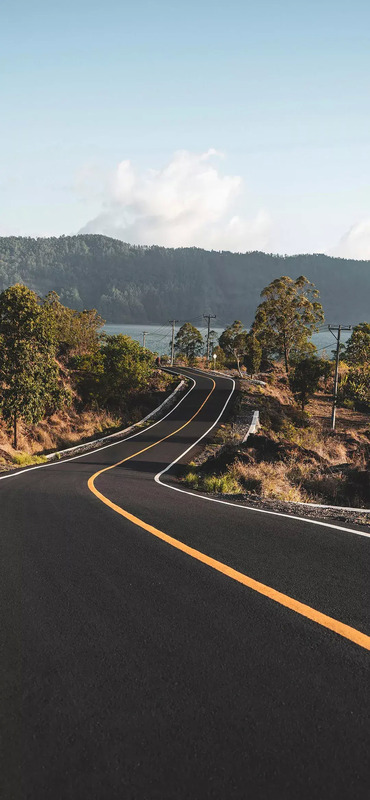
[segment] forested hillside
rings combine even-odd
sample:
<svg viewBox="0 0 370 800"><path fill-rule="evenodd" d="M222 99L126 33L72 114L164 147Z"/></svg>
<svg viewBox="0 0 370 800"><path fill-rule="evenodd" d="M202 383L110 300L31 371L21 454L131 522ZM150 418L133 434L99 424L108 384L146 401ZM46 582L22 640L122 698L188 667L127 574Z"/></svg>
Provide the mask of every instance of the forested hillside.
<svg viewBox="0 0 370 800"><path fill-rule="evenodd" d="M119 323L139 323L162 322L175 316L178 320L191 319L209 310L217 316L220 325L238 317L247 325L252 322L261 290L274 278L285 275L295 278L304 273L319 289L327 322L351 324L368 318L370 299L370 261L353 261L320 255L279 256L256 252L243 254L188 248L175 249L133 246L101 235L79 235L47 238L0 237L0 291L17 282L24 283L42 296L52 289L59 294L62 302L78 310L95 307L107 321Z"/></svg>

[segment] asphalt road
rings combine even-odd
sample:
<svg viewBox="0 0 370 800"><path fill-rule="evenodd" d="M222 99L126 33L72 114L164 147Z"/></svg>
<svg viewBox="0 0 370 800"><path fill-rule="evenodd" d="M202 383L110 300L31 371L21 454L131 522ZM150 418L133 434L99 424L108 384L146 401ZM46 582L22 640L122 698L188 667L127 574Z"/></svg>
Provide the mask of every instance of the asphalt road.
<svg viewBox="0 0 370 800"><path fill-rule="evenodd" d="M5 800L183 799L274 798L368 798L370 793L370 675L370 624L369 537L327 526L217 503L177 491L170 471L163 475L164 486L153 477L185 453L216 421L233 390L230 380L194 374L196 385L167 418L130 439L79 458L23 472L0 480L0 534L1 566L0 607L2 656L0 668L2 737L1 796ZM337 634L324 622L327 617L347 627ZM261 586L281 594L267 597ZM311 608L312 616L301 613L303 606ZM354 630L352 640L342 633Z"/></svg>

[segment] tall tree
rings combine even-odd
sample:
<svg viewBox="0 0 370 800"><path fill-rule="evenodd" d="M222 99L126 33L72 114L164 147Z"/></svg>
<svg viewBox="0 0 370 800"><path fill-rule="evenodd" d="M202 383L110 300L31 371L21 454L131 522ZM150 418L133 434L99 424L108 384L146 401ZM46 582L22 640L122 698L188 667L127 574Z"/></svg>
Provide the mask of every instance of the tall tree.
<svg viewBox="0 0 370 800"><path fill-rule="evenodd" d="M234 359L239 373L241 376L240 364L246 351L247 343L247 332L242 324L239 320L235 320L233 324L224 330L219 339L219 344L222 349L228 358Z"/></svg>
<svg viewBox="0 0 370 800"><path fill-rule="evenodd" d="M201 354L203 346L203 339L199 330L190 323L186 322L181 327L177 333L175 339L175 350L177 354L185 356L190 362L194 361L195 357Z"/></svg>
<svg viewBox="0 0 370 800"><path fill-rule="evenodd" d="M0 409L5 420L13 424L13 442L15 450L18 444L17 433L19 419L32 423L38 422L47 412L55 410L66 401L67 395L59 381L59 369L55 359L55 341L47 318L36 294L25 286L19 284L9 288L0 295Z"/></svg>
<svg viewBox="0 0 370 800"><path fill-rule="evenodd" d="M287 373L293 354L296 361L300 353L306 354L315 347L308 341L312 334L319 329L319 325L324 321L323 309L319 301L319 292L315 287L304 275L294 280L286 276L282 276L269 284L261 293L263 300L258 307L253 325L253 329L266 352L275 353L283 357Z"/></svg>

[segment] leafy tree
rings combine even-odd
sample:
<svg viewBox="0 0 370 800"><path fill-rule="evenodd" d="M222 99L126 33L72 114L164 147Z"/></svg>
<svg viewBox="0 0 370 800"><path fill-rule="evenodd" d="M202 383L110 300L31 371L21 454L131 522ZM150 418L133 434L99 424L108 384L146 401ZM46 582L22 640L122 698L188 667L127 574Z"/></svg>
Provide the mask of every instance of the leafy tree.
<svg viewBox="0 0 370 800"><path fill-rule="evenodd" d="M259 371L262 358L262 345L253 331L250 331L246 337L244 357L244 364L249 374L253 375Z"/></svg>
<svg viewBox="0 0 370 800"><path fill-rule="evenodd" d="M114 336L106 336L99 351L81 357L76 360L76 364L79 368L79 389L84 402L95 402L108 408L123 409L126 403L128 396L147 386L152 370L153 354L149 351L144 349L139 343L127 336L121 334Z"/></svg>
<svg viewBox="0 0 370 800"><path fill-rule="evenodd" d="M201 334L198 329L188 322L186 322L181 327L177 333L175 339L175 350L177 355L183 355L188 359L190 363L201 353L203 346L203 339Z"/></svg>
<svg viewBox="0 0 370 800"><path fill-rule="evenodd" d="M253 325L253 330L258 337L264 349L272 354L276 353L284 358L285 367L287 372L293 356L295 361L299 353L307 353L309 339L313 332L317 331L324 318L323 309L318 299L319 293L311 282L304 275L294 280L287 276L283 276L271 282L260 294L264 299L258 307Z"/></svg>
<svg viewBox="0 0 370 800"><path fill-rule="evenodd" d="M247 332L242 324L239 320L235 320L233 324L224 330L219 339L219 344L226 356L235 360L239 374L241 375L240 364L246 352L247 344Z"/></svg>
<svg viewBox="0 0 370 800"><path fill-rule="evenodd" d="M100 331L104 324L104 320L100 316L95 309L79 312L62 305L56 292L52 291L48 293L43 302L45 313L57 344L57 356L67 362L72 356L88 354L99 349Z"/></svg>
<svg viewBox="0 0 370 800"><path fill-rule="evenodd" d="M352 368L342 379L338 392L338 403L347 407L354 408L359 411L370 412L370 364L362 368Z"/></svg>
<svg viewBox="0 0 370 800"><path fill-rule="evenodd" d="M370 365L370 323L363 322L355 326L347 343L344 355L344 360L350 365L354 367L362 367Z"/></svg>
<svg viewBox="0 0 370 800"><path fill-rule="evenodd" d="M32 424L38 422L46 413L61 407L68 398L68 393L61 387L59 379L59 369L55 359L55 343L48 319L35 293L23 285L16 285L3 292L0 296L0 400L1 411L5 420L13 423L14 448L17 449L17 430L19 418Z"/></svg>
<svg viewBox="0 0 370 800"><path fill-rule="evenodd" d="M302 411L310 398L314 395L318 388L321 378L327 379L331 373L331 364L327 360L319 358L315 356L310 356L303 359L296 364L293 372L290 377L290 383L292 390L301 404Z"/></svg>
<svg viewBox="0 0 370 800"><path fill-rule="evenodd" d="M365 412L370 411L370 323L361 323L354 327L354 328L345 350L343 358L350 368L341 381L338 394L338 401L343 404Z"/></svg>

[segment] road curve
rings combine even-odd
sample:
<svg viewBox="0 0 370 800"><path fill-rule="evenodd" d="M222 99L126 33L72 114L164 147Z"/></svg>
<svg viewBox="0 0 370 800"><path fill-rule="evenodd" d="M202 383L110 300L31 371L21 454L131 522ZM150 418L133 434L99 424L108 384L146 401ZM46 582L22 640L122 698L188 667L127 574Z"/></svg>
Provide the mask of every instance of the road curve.
<svg viewBox="0 0 370 800"><path fill-rule="evenodd" d="M232 381L189 371L195 386L166 418L128 439L74 459L0 478L0 532L1 564L0 609L2 652L0 669L2 734L1 797L11 800L143 798L151 800L226 798L368 798L369 785L369 649L370 623L369 538L333 527L208 501L188 493L174 491L173 468L162 476L162 485L153 479L174 461L190 460L193 446L217 421L232 393Z"/></svg>

